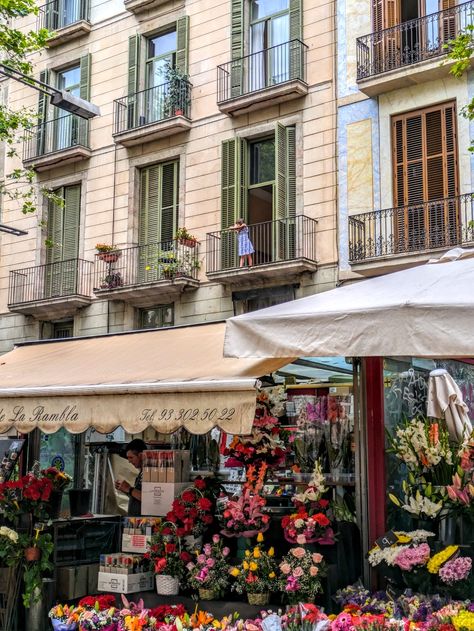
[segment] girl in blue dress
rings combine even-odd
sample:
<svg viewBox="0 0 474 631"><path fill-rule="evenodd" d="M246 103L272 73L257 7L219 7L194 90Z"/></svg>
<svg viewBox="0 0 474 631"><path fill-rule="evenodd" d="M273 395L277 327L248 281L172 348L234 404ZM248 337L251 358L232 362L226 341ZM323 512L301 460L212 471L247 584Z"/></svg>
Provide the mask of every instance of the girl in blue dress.
<svg viewBox="0 0 474 631"><path fill-rule="evenodd" d="M229 228L238 232L238 253L240 261L239 265L241 269L247 260L248 267L252 267L253 263L252 255L254 252L254 248L249 236L249 229L242 218L238 218L234 226Z"/></svg>

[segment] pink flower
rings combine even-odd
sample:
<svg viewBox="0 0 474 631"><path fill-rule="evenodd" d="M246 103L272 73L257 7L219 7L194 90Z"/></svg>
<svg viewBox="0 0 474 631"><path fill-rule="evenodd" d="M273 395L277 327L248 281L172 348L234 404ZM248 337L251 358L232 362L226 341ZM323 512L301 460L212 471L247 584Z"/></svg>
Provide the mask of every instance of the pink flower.
<svg viewBox="0 0 474 631"><path fill-rule="evenodd" d="M206 558L204 554L199 554L197 558L197 562L200 564L204 564L206 562Z"/></svg>
<svg viewBox="0 0 474 631"><path fill-rule="evenodd" d="M290 551L293 556L298 559L300 559L304 557L306 553L305 549L300 547L296 547L298 548L292 548Z"/></svg>
<svg viewBox="0 0 474 631"><path fill-rule="evenodd" d="M292 572L293 576L298 578L302 576L303 576L304 572L301 566L297 566Z"/></svg>
<svg viewBox="0 0 474 631"><path fill-rule="evenodd" d="M281 564L280 565L280 569L284 575L285 573L286 575L290 573L291 569L290 565L287 563L283 563Z"/></svg>
<svg viewBox="0 0 474 631"><path fill-rule="evenodd" d="M227 547L224 547L222 550L222 554L225 558L226 557L229 555L230 551L231 550Z"/></svg>
<svg viewBox="0 0 474 631"><path fill-rule="evenodd" d="M457 558L450 560L440 567L439 576L443 583L452 584L458 581L461 581L466 579L471 571L472 567L472 559L468 557L457 557Z"/></svg>
<svg viewBox="0 0 474 631"><path fill-rule="evenodd" d="M297 543L301 545L304 545L306 542L306 536L303 534L299 534L301 535L297 535L296 540Z"/></svg>
<svg viewBox="0 0 474 631"><path fill-rule="evenodd" d="M207 567L212 568L215 564L215 560L212 558L208 558L206 562Z"/></svg>
<svg viewBox="0 0 474 631"><path fill-rule="evenodd" d="M315 566L310 566L310 575L313 577L317 576L317 575L319 572L319 568Z"/></svg>
<svg viewBox="0 0 474 631"><path fill-rule="evenodd" d="M206 556L210 556L212 552L210 544L205 544L204 549L204 553Z"/></svg>
<svg viewBox="0 0 474 631"><path fill-rule="evenodd" d="M212 539L214 543L218 543L220 540L220 535L218 534L214 534L212 538Z"/></svg>
<svg viewBox="0 0 474 631"><path fill-rule="evenodd" d="M317 564L322 562L321 561L323 560L323 556L321 554L317 553L313 553L312 556L312 561Z"/></svg>

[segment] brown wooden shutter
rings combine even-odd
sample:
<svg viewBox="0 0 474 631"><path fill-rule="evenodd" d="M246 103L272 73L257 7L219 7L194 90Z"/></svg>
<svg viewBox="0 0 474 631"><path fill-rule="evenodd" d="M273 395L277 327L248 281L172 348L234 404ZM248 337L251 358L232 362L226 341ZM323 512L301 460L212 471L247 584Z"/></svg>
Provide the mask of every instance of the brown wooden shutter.
<svg viewBox="0 0 474 631"><path fill-rule="evenodd" d="M456 117L455 103L445 104L394 117L392 121L392 153L394 178L393 185L395 210L394 215L394 234L396 251L419 250L456 244L458 229L458 185L457 162Z"/></svg>
<svg viewBox="0 0 474 631"><path fill-rule="evenodd" d="M457 33L456 22L456 14L455 12L456 0L440 0L440 9L444 12L442 15L442 28L441 33L442 43L446 43L450 40L454 39Z"/></svg>
<svg viewBox="0 0 474 631"><path fill-rule="evenodd" d="M374 36L374 55L375 65L378 72L383 72L396 67L400 49L400 33L396 30L382 32L386 29L389 29L398 25L401 21L400 0L372 0L372 21Z"/></svg>

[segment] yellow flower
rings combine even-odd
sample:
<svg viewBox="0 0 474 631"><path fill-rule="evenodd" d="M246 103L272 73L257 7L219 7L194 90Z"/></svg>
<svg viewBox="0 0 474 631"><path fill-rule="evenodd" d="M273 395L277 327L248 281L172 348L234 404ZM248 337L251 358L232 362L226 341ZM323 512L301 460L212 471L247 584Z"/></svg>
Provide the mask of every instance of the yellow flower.
<svg viewBox="0 0 474 631"><path fill-rule="evenodd" d="M249 550L245 550L245 556L248 557L250 556L250 552Z"/></svg>
<svg viewBox="0 0 474 631"><path fill-rule="evenodd" d="M406 544L410 542L411 542L412 538L404 534L400 534L398 535L397 536L397 544Z"/></svg>
<svg viewBox="0 0 474 631"><path fill-rule="evenodd" d="M250 571L256 571L258 567L257 562L256 564L253 560L251 563L250 561L249 567Z"/></svg>
<svg viewBox="0 0 474 631"><path fill-rule="evenodd" d="M248 570L249 568L249 563L247 561L243 561L242 565L244 570Z"/></svg>
<svg viewBox="0 0 474 631"><path fill-rule="evenodd" d="M212 626L215 628L220 629L221 627L222 626L220 621L216 619L212 622Z"/></svg>
<svg viewBox="0 0 474 631"><path fill-rule="evenodd" d="M271 572L269 575L270 580L271 579L275 578L276 574L275 576L275 572Z"/></svg>
<svg viewBox="0 0 474 631"><path fill-rule="evenodd" d="M262 533L260 531L257 536L257 542L261 543L262 541L263 543L264 538Z"/></svg>
<svg viewBox="0 0 474 631"><path fill-rule="evenodd" d="M466 611L461 611L460 613L452 618L452 622L456 630L457 631L463 630L470 631L474 631L474 613Z"/></svg>
<svg viewBox="0 0 474 631"><path fill-rule="evenodd" d="M146 271L150 271L151 270L151 266L150 265L146 265L145 268Z"/></svg>
<svg viewBox="0 0 474 631"><path fill-rule="evenodd" d="M427 566L428 571L432 574L437 574L441 566L448 560L458 551L459 547L458 545L452 545L445 548L445 549L436 554L428 561Z"/></svg>
<svg viewBox="0 0 474 631"><path fill-rule="evenodd" d="M271 547L268 551L268 555L271 557L273 557L275 552L274 549L274 547Z"/></svg>
<svg viewBox="0 0 474 631"><path fill-rule="evenodd" d="M230 570L230 574L235 577L239 576L240 572L241 571L237 568L235 567Z"/></svg>
<svg viewBox="0 0 474 631"><path fill-rule="evenodd" d="M254 558L258 558L257 559L261 557L261 555L259 547L255 547L253 553Z"/></svg>

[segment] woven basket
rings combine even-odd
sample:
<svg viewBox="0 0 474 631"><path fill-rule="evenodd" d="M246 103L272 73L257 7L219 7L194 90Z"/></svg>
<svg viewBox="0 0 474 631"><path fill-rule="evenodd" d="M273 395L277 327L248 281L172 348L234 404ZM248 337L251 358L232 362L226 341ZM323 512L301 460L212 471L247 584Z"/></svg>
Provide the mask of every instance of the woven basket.
<svg viewBox="0 0 474 631"><path fill-rule="evenodd" d="M179 579L168 575L156 575L156 590L158 595L177 595L179 592Z"/></svg>
<svg viewBox="0 0 474 631"><path fill-rule="evenodd" d="M249 604L252 605L267 605L269 601L270 596L269 592L264 592L266 593L248 593L247 595Z"/></svg>
<svg viewBox="0 0 474 631"><path fill-rule="evenodd" d="M199 588L199 599L202 600L216 600L216 593L213 589Z"/></svg>

